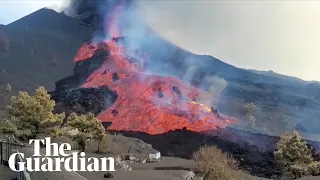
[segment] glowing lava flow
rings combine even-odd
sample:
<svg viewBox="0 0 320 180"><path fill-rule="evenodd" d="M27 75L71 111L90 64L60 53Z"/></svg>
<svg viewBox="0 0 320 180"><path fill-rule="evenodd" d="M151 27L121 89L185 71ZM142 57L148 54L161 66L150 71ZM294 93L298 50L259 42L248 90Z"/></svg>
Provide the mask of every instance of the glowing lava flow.
<svg viewBox="0 0 320 180"><path fill-rule="evenodd" d="M190 102L193 104L197 104L203 107L206 111L211 112L211 110L212 112L211 107L203 105L205 104L198 103L194 101Z"/></svg>
<svg viewBox="0 0 320 180"><path fill-rule="evenodd" d="M110 39L97 45L84 44L77 53L74 59L75 62L86 60L93 56L97 50L109 51L102 65L90 75L82 86L82 88L88 88L106 86L113 91L117 93L118 97L113 105L99 114L98 118L104 122L112 122L108 129L113 130L138 131L153 134L160 134L173 130L186 128L189 130L198 132L212 130L218 127L223 127L237 120L211 112L211 108L195 102L200 97L201 91L197 88L189 84L184 83L178 79L173 77L166 77L144 73L144 69L143 65L146 60L139 52L128 49L117 42L117 38L110 38ZM119 11L119 6L115 8L107 27L109 36L118 38L119 34L117 28L116 16ZM133 55L128 58L128 54Z"/></svg>
<svg viewBox="0 0 320 180"><path fill-rule="evenodd" d="M235 119L226 117L222 115L218 117L212 112L210 108L192 101L199 97L201 92L198 88L184 83L178 79L173 77L166 77L143 73L142 60L132 63L125 55L125 49L113 40L110 40L99 45L94 46L86 44L81 47L73 61L81 61L90 58L96 50L101 49L109 51L109 54L100 68L93 72L82 86L84 88L107 86L118 94L118 98L112 106L99 114L98 118L104 122L113 122L108 129L115 130L138 131L153 134L159 134L172 130L186 128L190 130L199 132L216 129L218 127L224 127L230 123L235 122Z"/></svg>

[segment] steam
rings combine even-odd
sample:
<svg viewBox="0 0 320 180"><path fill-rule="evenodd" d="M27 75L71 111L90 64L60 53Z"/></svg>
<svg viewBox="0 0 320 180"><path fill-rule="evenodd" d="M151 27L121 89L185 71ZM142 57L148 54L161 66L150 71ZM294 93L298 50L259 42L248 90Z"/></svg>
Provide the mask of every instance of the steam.
<svg viewBox="0 0 320 180"><path fill-rule="evenodd" d="M216 107L218 104L219 97L221 93L226 87L228 83L223 79L216 76L207 76L206 78L205 76L203 83L204 85L208 85L208 91L201 96L203 97L200 97L200 102L205 105L209 106L213 106L212 105ZM211 101L214 100L214 102Z"/></svg>

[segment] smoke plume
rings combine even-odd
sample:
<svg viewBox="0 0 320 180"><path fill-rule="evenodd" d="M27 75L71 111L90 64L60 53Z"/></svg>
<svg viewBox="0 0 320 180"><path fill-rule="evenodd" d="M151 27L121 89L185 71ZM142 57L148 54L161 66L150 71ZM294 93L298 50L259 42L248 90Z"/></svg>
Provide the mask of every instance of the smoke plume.
<svg viewBox="0 0 320 180"><path fill-rule="evenodd" d="M106 21L111 19L115 9L118 7L124 8L122 13L129 10L134 8L134 1L132 0L93 0L95 1L89 0L71 0L68 6L68 7L65 8L64 13L70 16L76 17L83 21L84 25L90 26L91 27L96 31L102 33L105 31L106 25Z"/></svg>

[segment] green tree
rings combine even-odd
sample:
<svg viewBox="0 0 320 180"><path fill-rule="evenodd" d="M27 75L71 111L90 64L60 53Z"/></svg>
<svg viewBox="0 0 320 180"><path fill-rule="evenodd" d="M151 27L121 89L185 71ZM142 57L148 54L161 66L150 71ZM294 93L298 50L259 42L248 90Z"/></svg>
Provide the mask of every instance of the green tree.
<svg viewBox="0 0 320 180"><path fill-rule="evenodd" d="M16 121L13 119L9 120L5 118L2 121L1 119L0 126L0 132L12 134L16 134L17 132L17 128L15 124L12 122Z"/></svg>
<svg viewBox="0 0 320 180"><path fill-rule="evenodd" d="M98 153L100 150L100 146L106 135L105 130L105 129L99 120L95 117L93 113L89 113L82 115L78 115L74 113L72 113L67 117L67 121L66 127L70 128L68 129L68 135L74 140L78 142L81 151L85 151L87 138L88 139L94 139L98 141Z"/></svg>
<svg viewBox="0 0 320 180"><path fill-rule="evenodd" d="M93 131L92 129L93 135L92 134L94 140L95 139L98 143L98 147L97 152L105 153L107 151L108 141L107 135L105 131L105 127L102 124L98 119L96 119L92 122L93 126L92 124Z"/></svg>
<svg viewBox="0 0 320 180"><path fill-rule="evenodd" d="M11 97L11 103L7 107L7 113L11 123L16 127L16 135L19 137L28 139L31 138L35 138L37 134L47 134L51 132L54 128L61 125L65 117L64 113L60 114L54 114L53 112L55 104L55 101L50 99L51 97L47 92L44 87L40 87L35 90L35 95L31 96L26 92L20 91L17 96Z"/></svg>
<svg viewBox="0 0 320 180"><path fill-rule="evenodd" d="M276 151L274 152L274 156L276 161L281 169L283 174L283 176L291 178L300 178L304 176L307 176L315 174L319 172L319 163L312 158L311 151L307 146L305 141L301 137L298 132L294 131L295 132L288 132L281 135L280 139L277 145Z"/></svg>

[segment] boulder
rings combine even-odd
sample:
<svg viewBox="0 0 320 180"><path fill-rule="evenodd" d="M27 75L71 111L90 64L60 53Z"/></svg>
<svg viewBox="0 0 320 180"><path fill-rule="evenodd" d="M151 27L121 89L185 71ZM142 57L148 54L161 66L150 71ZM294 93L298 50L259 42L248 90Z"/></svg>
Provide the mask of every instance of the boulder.
<svg viewBox="0 0 320 180"><path fill-rule="evenodd" d="M133 156L130 156L128 157L130 161L137 161L139 159Z"/></svg>
<svg viewBox="0 0 320 180"><path fill-rule="evenodd" d="M118 155L115 160L117 165L120 165L122 161L122 157L121 159L120 155Z"/></svg>
<svg viewBox="0 0 320 180"><path fill-rule="evenodd" d="M187 171L189 172L185 172L183 175L183 179L186 180L196 180L196 176L194 172L192 171Z"/></svg>
<svg viewBox="0 0 320 180"><path fill-rule="evenodd" d="M132 171L132 166L131 168L128 164L124 163L123 162L121 169L128 171Z"/></svg>

